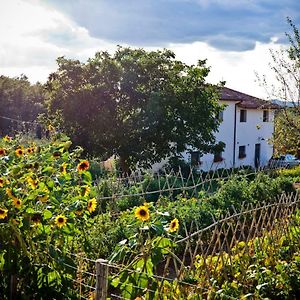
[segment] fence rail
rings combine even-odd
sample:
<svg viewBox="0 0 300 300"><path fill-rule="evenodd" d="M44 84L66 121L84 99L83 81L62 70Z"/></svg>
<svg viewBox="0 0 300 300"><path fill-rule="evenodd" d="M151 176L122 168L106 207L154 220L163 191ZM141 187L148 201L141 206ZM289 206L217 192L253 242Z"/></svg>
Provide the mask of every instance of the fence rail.
<svg viewBox="0 0 300 300"><path fill-rule="evenodd" d="M265 166L255 169L248 166L242 166L238 168L226 168L226 164L223 169L212 169L205 172L201 170L196 170L192 166L184 173L180 167L177 171L173 170L168 171L164 170L152 173L150 172L144 173L137 171L128 176L122 175L116 178L114 177L105 179L101 178L101 181L96 181L95 185L97 190L99 206L99 214L103 207L102 203L110 202L114 204L120 199L128 199L128 202L136 203L137 199L145 199L142 201L155 201L162 197L167 197L171 200L174 200L178 194L185 195L191 197L197 197L202 192L210 194L214 193L221 184L234 176L236 179L256 177L260 173L272 175L272 173L277 172L285 168L274 165Z"/></svg>

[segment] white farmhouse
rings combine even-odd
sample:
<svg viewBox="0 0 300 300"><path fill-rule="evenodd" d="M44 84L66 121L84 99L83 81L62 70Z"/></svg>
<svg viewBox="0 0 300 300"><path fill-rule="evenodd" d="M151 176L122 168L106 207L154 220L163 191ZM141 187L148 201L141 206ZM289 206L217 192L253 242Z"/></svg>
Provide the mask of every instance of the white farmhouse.
<svg viewBox="0 0 300 300"><path fill-rule="evenodd" d="M225 148L222 153L206 154L201 157L197 151L182 154L185 160L205 171L218 168L227 168L245 166L259 167L267 164L273 153L273 146L271 140L274 130L274 110L279 107L267 101L224 87L221 93L220 103L226 106L223 112L219 117L222 121L216 134L216 142L222 141L226 144Z"/></svg>

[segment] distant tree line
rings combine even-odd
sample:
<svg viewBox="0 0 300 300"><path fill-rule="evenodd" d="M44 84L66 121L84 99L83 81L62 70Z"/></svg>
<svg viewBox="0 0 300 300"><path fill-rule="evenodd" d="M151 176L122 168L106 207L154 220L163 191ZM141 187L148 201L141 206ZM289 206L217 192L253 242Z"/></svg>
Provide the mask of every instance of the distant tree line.
<svg viewBox="0 0 300 300"><path fill-rule="evenodd" d="M12 78L2 75L0 78L0 134L3 135L10 134L21 129L29 129L30 125L30 122L37 120L38 115L45 112L45 90L43 85L39 83L31 84L26 76L22 75L20 77Z"/></svg>

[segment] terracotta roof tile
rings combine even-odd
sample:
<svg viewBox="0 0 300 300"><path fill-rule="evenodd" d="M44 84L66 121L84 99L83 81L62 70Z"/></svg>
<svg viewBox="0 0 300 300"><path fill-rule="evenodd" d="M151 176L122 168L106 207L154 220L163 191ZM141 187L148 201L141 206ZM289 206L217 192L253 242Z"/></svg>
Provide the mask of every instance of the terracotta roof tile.
<svg viewBox="0 0 300 300"><path fill-rule="evenodd" d="M279 108L279 106L275 104L265 100L251 96L247 94L230 89L226 87L222 87L224 88L221 88L221 100L232 101L239 101L238 106L243 108L256 109L275 109Z"/></svg>

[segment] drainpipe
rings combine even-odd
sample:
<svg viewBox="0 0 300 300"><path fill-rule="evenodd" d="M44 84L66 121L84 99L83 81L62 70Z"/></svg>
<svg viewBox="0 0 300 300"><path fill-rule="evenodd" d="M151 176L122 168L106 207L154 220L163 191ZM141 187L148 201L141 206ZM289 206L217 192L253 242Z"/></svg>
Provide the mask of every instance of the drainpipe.
<svg viewBox="0 0 300 300"><path fill-rule="evenodd" d="M233 167L235 167L236 159L236 130L237 114L237 102L235 105L234 120L234 132L233 147Z"/></svg>

